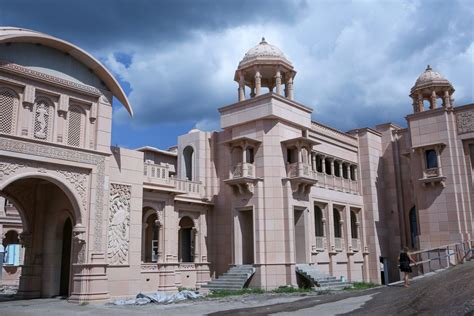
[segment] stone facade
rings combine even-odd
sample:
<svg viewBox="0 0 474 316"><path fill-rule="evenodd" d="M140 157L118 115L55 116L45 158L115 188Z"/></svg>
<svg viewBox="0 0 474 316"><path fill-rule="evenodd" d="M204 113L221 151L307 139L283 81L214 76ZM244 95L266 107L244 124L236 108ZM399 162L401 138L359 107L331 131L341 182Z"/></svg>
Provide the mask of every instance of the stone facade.
<svg viewBox="0 0 474 316"><path fill-rule="evenodd" d="M298 286L296 264L312 264L322 272L353 281L382 282L381 261L385 263L384 282L398 280L396 257L401 246L423 249L461 241L471 241L474 227L473 213L474 105L454 106L452 84L428 66L411 90L414 113L407 116L408 128L388 124L342 132L311 120L312 109L297 102L293 90L296 71L282 52L264 40L246 54L236 70L234 79L238 84L238 102L220 108L221 131L207 132L194 129L178 138L176 148L162 150L149 146L133 150L110 146L112 113L111 98L115 95L132 115L132 110L118 83L94 58L70 43L29 30L0 28L0 194L8 200L9 212L0 209L0 232L16 231L22 251L18 296L24 297L48 297L65 294L73 302L100 300L152 291L175 291L180 287L199 288L234 265L251 264L256 270L249 286L270 289L285 285Z"/></svg>

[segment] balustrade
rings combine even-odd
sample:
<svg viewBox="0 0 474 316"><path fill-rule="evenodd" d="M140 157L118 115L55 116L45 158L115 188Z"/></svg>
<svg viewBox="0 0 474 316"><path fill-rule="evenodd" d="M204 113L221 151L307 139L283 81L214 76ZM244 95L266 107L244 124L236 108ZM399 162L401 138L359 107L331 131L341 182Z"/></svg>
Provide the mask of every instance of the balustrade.
<svg viewBox="0 0 474 316"><path fill-rule="evenodd" d="M358 251L359 249L359 240L356 238L352 238L352 250L354 251Z"/></svg>
<svg viewBox="0 0 474 316"><path fill-rule="evenodd" d="M334 238L335 244L335 249L338 250L342 250L343 248L343 238L336 238L338 237Z"/></svg>
<svg viewBox="0 0 474 316"><path fill-rule="evenodd" d="M192 181L184 179L179 179L169 175L169 166L165 165L160 165L152 163L145 162L144 166L144 170L145 182L154 184L158 184L167 185L172 187L179 191L183 191L187 194L191 195L202 196L204 195L204 188L201 182Z"/></svg>
<svg viewBox="0 0 474 316"><path fill-rule="evenodd" d="M320 236L316 236L316 249L320 250L323 249L324 249L324 237Z"/></svg>
<svg viewBox="0 0 474 316"><path fill-rule="evenodd" d="M238 178L247 177L254 178L255 176L255 169L253 164L249 163L238 163L232 170L232 175L231 175L233 179Z"/></svg>

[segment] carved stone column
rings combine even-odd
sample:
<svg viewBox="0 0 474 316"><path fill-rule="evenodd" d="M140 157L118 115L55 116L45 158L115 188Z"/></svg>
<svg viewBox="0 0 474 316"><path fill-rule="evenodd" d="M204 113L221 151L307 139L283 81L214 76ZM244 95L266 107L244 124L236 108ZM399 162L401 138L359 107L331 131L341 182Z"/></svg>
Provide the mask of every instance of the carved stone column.
<svg viewBox="0 0 474 316"><path fill-rule="evenodd" d="M281 79L281 75L280 71L277 71L276 73L275 80L276 90L276 94L281 95L282 95L282 90L281 83L282 85Z"/></svg>
<svg viewBox="0 0 474 316"><path fill-rule="evenodd" d="M239 86L238 91L239 97L239 101L241 101L245 100L245 88L244 77L240 71L239 73Z"/></svg>
<svg viewBox="0 0 474 316"><path fill-rule="evenodd" d="M430 107L430 109L435 109L437 106L437 97L436 92L434 89L431 94Z"/></svg>
<svg viewBox="0 0 474 316"><path fill-rule="evenodd" d="M444 92L443 106L447 108L450 108L451 106L450 101L450 97L449 92L450 91L446 90Z"/></svg>
<svg viewBox="0 0 474 316"><path fill-rule="evenodd" d="M287 97L288 99L293 100L293 79L291 78L289 78L287 82L287 88L286 86L287 93Z"/></svg>
<svg viewBox="0 0 474 316"><path fill-rule="evenodd" d="M262 77L259 71L257 69L255 76L255 92L256 96L259 96L261 93L261 77Z"/></svg>

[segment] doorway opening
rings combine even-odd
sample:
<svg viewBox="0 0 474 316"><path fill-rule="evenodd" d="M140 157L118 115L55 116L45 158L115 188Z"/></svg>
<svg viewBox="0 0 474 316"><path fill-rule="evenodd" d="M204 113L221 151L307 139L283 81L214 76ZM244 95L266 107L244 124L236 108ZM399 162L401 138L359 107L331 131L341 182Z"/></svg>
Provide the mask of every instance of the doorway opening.
<svg viewBox="0 0 474 316"><path fill-rule="evenodd" d="M254 264L254 239L253 210L243 210L239 212L240 229L241 231L242 257L242 264Z"/></svg>
<svg viewBox="0 0 474 316"><path fill-rule="evenodd" d="M294 225L295 255L295 259L297 264L302 263L306 263L306 253L305 248L306 250L305 225L305 218L304 209L300 209L294 208Z"/></svg>
<svg viewBox="0 0 474 316"><path fill-rule="evenodd" d="M179 238L180 242L179 253L179 262L194 262L194 237L193 233L194 223L190 217L186 216L180 220L179 225L180 229L179 230Z"/></svg>
<svg viewBox="0 0 474 316"><path fill-rule="evenodd" d="M60 288L59 295L65 297L69 295L70 274L71 258L71 254L72 232L72 226L71 219L67 218L64 224L62 238L62 248L61 265L60 284Z"/></svg>

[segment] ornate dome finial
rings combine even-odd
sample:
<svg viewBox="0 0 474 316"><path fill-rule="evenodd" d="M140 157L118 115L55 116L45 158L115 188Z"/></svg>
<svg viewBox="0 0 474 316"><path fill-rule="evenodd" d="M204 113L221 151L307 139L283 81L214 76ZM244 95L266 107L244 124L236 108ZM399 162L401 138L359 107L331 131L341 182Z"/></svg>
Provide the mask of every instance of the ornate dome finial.
<svg viewBox="0 0 474 316"><path fill-rule="evenodd" d="M265 37L262 37L262 39L260 43L261 44L268 44L265 39Z"/></svg>
<svg viewBox="0 0 474 316"><path fill-rule="evenodd" d="M430 65L428 63L426 70L424 71L432 71L432 69Z"/></svg>

